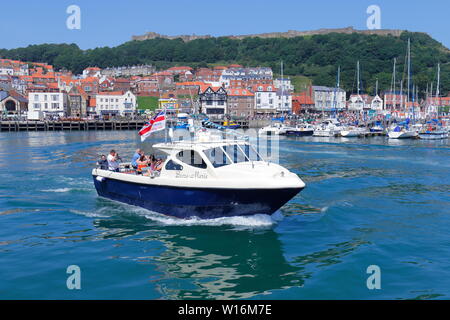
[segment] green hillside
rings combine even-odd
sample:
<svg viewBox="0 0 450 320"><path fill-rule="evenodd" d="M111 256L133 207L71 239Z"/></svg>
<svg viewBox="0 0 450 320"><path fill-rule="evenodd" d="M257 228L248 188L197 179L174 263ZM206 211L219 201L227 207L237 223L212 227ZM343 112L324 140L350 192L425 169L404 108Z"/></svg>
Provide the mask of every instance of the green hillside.
<svg viewBox="0 0 450 320"><path fill-rule="evenodd" d="M355 74L356 62L360 59L363 89L369 93L373 93L377 78L381 90L390 88L393 58L397 58L397 80L405 76L404 67L407 39L411 37L414 82L418 85L421 91L425 91L427 83L436 82L437 63L441 63L441 92L450 92L450 51L441 44L424 33L412 33L404 32L401 37L357 34L342 34L334 33L304 37L286 38L247 38L240 40L223 37L219 38L199 39L184 43L181 39L172 40L159 38L142 41L130 41L113 48L105 47L81 51L75 44L43 44L8 50L0 48L0 57L18 59L25 61L37 61L51 63L58 69L63 67L79 74L86 66L95 66L104 67L139 64L155 64L159 69L177 65L187 65L195 67L229 63L236 63L248 66L268 66L273 68L274 72L278 72L283 59L285 75L294 76L295 81L304 84L309 78L314 84L327 85L335 85L337 68L341 66L341 86L351 93L356 87Z"/></svg>

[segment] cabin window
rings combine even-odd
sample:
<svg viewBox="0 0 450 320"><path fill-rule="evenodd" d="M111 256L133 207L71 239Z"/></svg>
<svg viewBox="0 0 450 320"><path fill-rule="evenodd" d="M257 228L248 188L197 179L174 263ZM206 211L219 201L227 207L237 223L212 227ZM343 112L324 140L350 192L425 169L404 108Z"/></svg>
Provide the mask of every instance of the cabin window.
<svg viewBox="0 0 450 320"><path fill-rule="evenodd" d="M181 161L191 166L202 169L206 169L207 165L199 153L193 150L186 150L184 151L180 151L177 155L176 157Z"/></svg>
<svg viewBox="0 0 450 320"><path fill-rule="evenodd" d="M183 170L183 166L179 164L174 162L173 160L169 160L166 165L165 168L167 170Z"/></svg>
<svg viewBox="0 0 450 320"><path fill-rule="evenodd" d="M225 153L224 149L223 149L219 147L215 147L217 148L212 148L204 151L206 156L212 164L214 168L217 168L233 163L230 157Z"/></svg>

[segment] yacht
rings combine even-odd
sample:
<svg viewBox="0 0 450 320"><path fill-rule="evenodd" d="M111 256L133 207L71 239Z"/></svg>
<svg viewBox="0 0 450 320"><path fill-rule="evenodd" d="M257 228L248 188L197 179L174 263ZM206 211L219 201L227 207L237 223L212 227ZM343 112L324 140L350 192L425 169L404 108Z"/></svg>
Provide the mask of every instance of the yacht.
<svg viewBox="0 0 450 320"><path fill-rule="evenodd" d="M313 136L320 137L332 137L337 136L340 132L341 130L339 122L335 119L329 119L323 121L314 128Z"/></svg>
<svg viewBox="0 0 450 320"><path fill-rule="evenodd" d="M285 135L287 131L293 129L292 127L289 127L280 122L276 122L267 126L260 129L259 128L258 134L261 135Z"/></svg>
<svg viewBox="0 0 450 320"><path fill-rule="evenodd" d="M364 136L366 133L367 135L367 130L365 128L353 126L350 126L346 127L340 131L340 135L343 137L357 137Z"/></svg>
<svg viewBox="0 0 450 320"><path fill-rule="evenodd" d="M412 129L407 125L401 125L401 124L394 127L390 130L389 130L387 136L391 139L401 139L416 138L418 137L418 133L417 131Z"/></svg>
<svg viewBox="0 0 450 320"><path fill-rule="evenodd" d="M204 134L192 140L156 144L152 147L165 154L166 158L160 171L152 171L142 174L136 174L128 164L122 164L119 173L97 168L91 170L95 186L99 196L148 209L158 213L179 218L199 217L205 219L212 218L261 214L271 215L305 188L305 183L294 173L279 165L264 160L247 140L223 140L218 136L214 138L210 135Z"/></svg>
<svg viewBox="0 0 450 320"><path fill-rule="evenodd" d="M312 136L314 132L314 128L312 125L308 124L301 124L287 130L286 133L287 136Z"/></svg>
<svg viewBox="0 0 450 320"><path fill-rule="evenodd" d="M444 139L448 138L449 134L448 130L447 130L441 126L437 125L437 122L428 122L427 124L428 126L422 128L418 133L420 139L429 140L435 140Z"/></svg>

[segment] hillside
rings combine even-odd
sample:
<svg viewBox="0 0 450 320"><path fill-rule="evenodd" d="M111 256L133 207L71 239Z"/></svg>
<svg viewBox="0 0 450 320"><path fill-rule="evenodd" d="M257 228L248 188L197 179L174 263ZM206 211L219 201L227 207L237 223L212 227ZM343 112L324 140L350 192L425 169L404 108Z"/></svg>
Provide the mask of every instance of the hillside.
<svg viewBox="0 0 450 320"><path fill-rule="evenodd" d="M233 39L225 37L197 39L186 42L181 39L171 39L157 38L140 41L130 41L113 48L105 47L81 51L76 44L43 44L8 50L0 48L0 57L32 61L46 62L54 65L56 69L65 68L79 74L85 67L92 66L103 67L142 64L155 64L159 69L177 65L188 65L194 67L232 63L237 63L249 66L268 66L273 68L274 72L279 72L280 60L284 61L286 75L298 76L302 79L309 78L314 84L327 85L335 85L337 66L341 66L341 84L349 92L354 92L356 86L355 75L356 61L360 59L363 87L367 93L373 93L377 78L381 90L390 88L393 58L397 58L397 79L401 79L404 67L407 39L411 38L412 48L413 74L415 82L424 92L428 83L436 82L436 65L441 62L441 92L450 92L450 51L441 44L426 34L403 32L400 36L351 33L333 33L283 38L268 38L252 37L241 39Z"/></svg>

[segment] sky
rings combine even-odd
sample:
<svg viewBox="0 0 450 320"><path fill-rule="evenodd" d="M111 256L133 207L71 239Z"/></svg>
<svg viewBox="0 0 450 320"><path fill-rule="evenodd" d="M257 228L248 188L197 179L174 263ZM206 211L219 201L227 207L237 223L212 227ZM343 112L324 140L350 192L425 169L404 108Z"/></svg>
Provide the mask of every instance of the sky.
<svg viewBox="0 0 450 320"><path fill-rule="evenodd" d="M370 5L378 5L381 10L381 28L426 32L450 49L450 20L450 0L429 0L425 1L409 0L268 0L227 0L223 1L201 0L111 0L107 1L103 0L32 0L24 1L0 0L0 48L14 48L43 43L75 43L83 49L107 46L115 46L130 40L132 35L141 35L149 31L170 35L190 34L219 36L248 34L294 30L304 31L325 28L339 28L352 26L358 29L367 29L366 21L370 15L365 12ZM66 22L70 15L66 12L69 5L77 5L80 9L80 29L67 29Z"/></svg>

